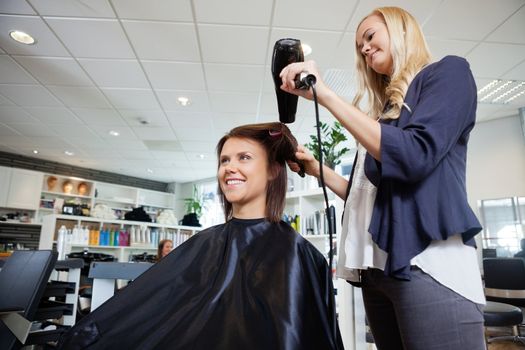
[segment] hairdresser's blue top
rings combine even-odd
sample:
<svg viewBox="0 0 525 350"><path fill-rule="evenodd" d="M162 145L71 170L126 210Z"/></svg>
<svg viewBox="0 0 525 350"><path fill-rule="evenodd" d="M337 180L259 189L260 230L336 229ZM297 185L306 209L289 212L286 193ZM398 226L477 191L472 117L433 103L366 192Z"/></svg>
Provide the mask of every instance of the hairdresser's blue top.
<svg viewBox="0 0 525 350"><path fill-rule="evenodd" d="M469 134L475 123L477 96L475 83L466 60L455 56L447 56L440 61L429 65L419 72L410 85L405 98L406 107L402 109L399 119L381 121L381 163L367 154L365 162L365 174L378 189L369 230L375 243L389 254L384 273L403 279L410 279L410 260L424 250L432 240L443 240L455 234L461 233L466 244L474 245L473 237L481 230L480 224L468 204L465 181L467 145Z"/></svg>

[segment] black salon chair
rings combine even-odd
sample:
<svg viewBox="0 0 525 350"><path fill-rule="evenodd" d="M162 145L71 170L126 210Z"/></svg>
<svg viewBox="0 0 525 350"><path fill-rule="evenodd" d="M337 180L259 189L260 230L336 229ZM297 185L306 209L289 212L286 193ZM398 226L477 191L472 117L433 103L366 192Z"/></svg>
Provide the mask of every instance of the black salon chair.
<svg viewBox="0 0 525 350"><path fill-rule="evenodd" d="M31 326L31 322L35 317L41 300L44 294L48 280L56 262L57 258L57 253L52 251L15 251L6 261L0 272L0 321L0 349L10 350L20 348L26 342Z"/></svg>
<svg viewBox="0 0 525 350"><path fill-rule="evenodd" d="M485 294L488 302L485 311L485 325L496 327L511 326L513 330L513 335L509 337L496 337L488 339L489 342L496 340L506 340L510 339L525 344L525 338L520 336L519 326L523 321L522 308L525 308L525 261L520 258L484 258L483 262L485 289Z"/></svg>

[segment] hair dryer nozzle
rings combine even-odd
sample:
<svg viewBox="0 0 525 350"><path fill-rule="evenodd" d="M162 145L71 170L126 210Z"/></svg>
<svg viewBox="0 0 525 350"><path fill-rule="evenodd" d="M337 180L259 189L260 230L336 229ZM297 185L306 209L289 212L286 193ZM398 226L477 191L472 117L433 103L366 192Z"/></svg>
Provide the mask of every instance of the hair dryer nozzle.
<svg viewBox="0 0 525 350"><path fill-rule="evenodd" d="M300 40L288 38L277 40L274 46L272 61L272 74L276 91L280 122L285 123L291 123L295 121L295 116L297 108L298 96L286 92L280 89L282 82L279 76L280 72L289 64L295 62L304 62L304 57L300 41Z"/></svg>

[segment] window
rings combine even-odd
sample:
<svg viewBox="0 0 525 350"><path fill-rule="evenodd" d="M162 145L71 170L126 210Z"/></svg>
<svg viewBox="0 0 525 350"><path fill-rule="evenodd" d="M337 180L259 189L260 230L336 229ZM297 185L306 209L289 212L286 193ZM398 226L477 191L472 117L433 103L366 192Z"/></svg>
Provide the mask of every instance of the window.
<svg viewBox="0 0 525 350"><path fill-rule="evenodd" d="M483 224L483 248L496 248L498 256L512 256L520 250L520 240L524 238L525 224L525 197L511 197L509 198L482 200L479 202L479 206Z"/></svg>
<svg viewBox="0 0 525 350"><path fill-rule="evenodd" d="M204 199L204 207L202 211L202 215L199 221L204 228L210 227L217 224L224 223L224 212L217 193L218 184L216 180L211 181L203 182L196 184L198 193L202 194L202 198Z"/></svg>

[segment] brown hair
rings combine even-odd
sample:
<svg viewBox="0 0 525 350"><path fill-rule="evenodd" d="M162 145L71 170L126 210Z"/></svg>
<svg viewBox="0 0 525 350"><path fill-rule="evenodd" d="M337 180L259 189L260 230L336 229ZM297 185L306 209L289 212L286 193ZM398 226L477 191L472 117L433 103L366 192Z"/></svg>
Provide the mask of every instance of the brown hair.
<svg viewBox="0 0 525 350"><path fill-rule="evenodd" d="M390 51L393 61L393 70L390 77L377 73L366 65L365 59L355 42L358 85L357 93L352 103L358 107L364 96L368 95L368 102L367 113L376 120L382 114L385 119L397 119L401 111L406 93L410 84L418 72L431 61L431 55L420 26L412 15L403 9L396 7L381 7L374 10L368 15L362 19L357 28L361 25L364 20L373 15L381 17L385 23L390 37ZM388 103L391 108L383 113L384 108Z"/></svg>
<svg viewBox="0 0 525 350"><path fill-rule="evenodd" d="M286 125L279 122L273 122L269 123L250 124L237 127L233 129L220 139L217 145L217 157L219 161L218 168L220 165L220 155L224 145L229 138L243 138L253 140L257 142L266 150L268 158L268 170L276 177L268 181L266 193L266 219L272 222L280 222L284 211L286 190L287 186L286 160L294 159L297 146L297 141ZM231 220L233 213L233 209L232 204L227 201L223 192L219 184L218 189L218 193L222 203L226 221Z"/></svg>
<svg viewBox="0 0 525 350"><path fill-rule="evenodd" d="M157 256L157 261L160 261L162 258L162 252L165 244L169 242L171 242L173 245L173 241L169 239L164 239L160 241L158 245Z"/></svg>

